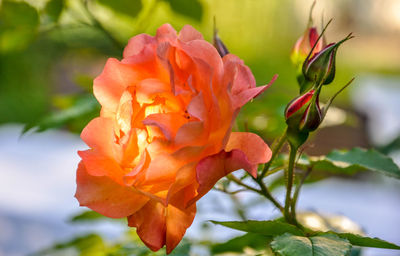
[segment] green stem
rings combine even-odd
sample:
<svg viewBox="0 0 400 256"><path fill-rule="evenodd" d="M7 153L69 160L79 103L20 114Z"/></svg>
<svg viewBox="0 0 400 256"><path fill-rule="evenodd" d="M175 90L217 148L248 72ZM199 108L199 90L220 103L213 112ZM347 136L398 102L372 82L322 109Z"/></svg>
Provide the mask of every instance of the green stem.
<svg viewBox="0 0 400 256"><path fill-rule="evenodd" d="M283 211L283 206L274 198L265 185L265 184L255 178L251 176L259 185L261 189L262 190L259 190L253 187L248 185L239 179L235 176L231 174L230 174L226 177L230 180L241 186L259 194L265 197L271 201L282 213Z"/></svg>
<svg viewBox="0 0 400 256"><path fill-rule="evenodd" d="M309 166L306 172L302 178L299 183L296 187L291 204L291 207L292 219L296 220L296 206L300 192L300 190L305 181L311 172L313 167L311 166Z"/></svg>
<svg viewBox="0 0 400 256"><path fill-rule="evenodd" d="M298 147L296 147L292 145L290 145L289 163L288 166L286 174L287 180L287 187L284 211L284 216L287 222L294 224L296 224L296 219L295 217L291 216L290 212L291 200L291 194L293 185L294 175L294 168L296 157Z"/></svg>
<svg viewBox="0 0 400 256"><path fill-rule="evenodd" d="M254 181L258 183L261 189L262 195L268 199L269 199L282 213L284 209L283 207L272 195L264 183L260 180L251 176L252 177Z"/></svg>
<svg viewBox="0 0 400 256"><path fill-rule="evenodd" d="M280 151L286 140L286 136L287 130L286 128L283 134L279 139L277 143L273 146L271 159L270 159L268 163L266 163L261 174L262 175L259 175L257 179L260 181L264 178L268 171L272 163Z"/></svg>

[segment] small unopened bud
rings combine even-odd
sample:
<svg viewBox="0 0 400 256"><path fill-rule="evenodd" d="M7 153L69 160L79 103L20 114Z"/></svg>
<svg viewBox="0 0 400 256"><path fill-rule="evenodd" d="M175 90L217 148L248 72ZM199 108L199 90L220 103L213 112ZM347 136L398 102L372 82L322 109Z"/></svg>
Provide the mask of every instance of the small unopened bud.
<svg viewBox="0 0 400 256"><path fill-rule="evenodd" d="M319 96L317 94L316 99L316 100L311 102L311 103L307 108L300 122L299 128L301 131L305 131L310 132L316 130L321 123L322 123L323 117L322 111L321 111L318 100Z"/></svg>
<svg viewBox="0 0 400 256"><path fill-rule="evenodd" d="M290 57L293 64L297 67L301 66L307 57L311 50L312 50L311 55L313 55L321 50L325 47L323 39L318 41L317 42L319 35L316 27L308 27L304 33L297 41L294 46ZM316 44L315 48L314 46ZM314 47L313 51L312 49Z"/></svg>
<svg viewBox="0 0 400 256"><path fill-rule="evenodd" d="M330 84L334 80L335 74L335 67L336 55L338 47L344 42L351 38L352 38L351 33L349 36L337 43L332 43L328 45L323 49L315 54L311 58L311 54L307 57L303 64L302 71L304 76L307 80L312 82L318 85L323 84Z"/></svg>
<svg viewBox="0 0 400 256"><path fill-rule="evenodd" d="M323 118L322 112L319 105L319 92L313 89L306 93L297 97L288 104L285 111L285 116L286 122L288 126L296 130L301 131L305 131L309 132L313 131L317 129Z"/></svg>
<svg viewBox="0 0 400 256"><path fill-rule="evenodd" d="M229 54L229 52L227 48L220 38L218 34L218 32L216 28L216 24L215 17L214 18L214 27L213 40L213 44L214 46L217 50L220 56L223 57L228 54Z"/></svg>
<svg viewBox="0 0 400 256"><path fill-rule="evenodd" d="M288 126L288 137L289 141L292 145L299 146L304 143L308 136L309 132L316 130L321 123L323 119L323 115L321 110L319 106L319 90L312 89L306 93L297 97L290 102L287 106L285 112L285 116L286 122Z"/></svg>

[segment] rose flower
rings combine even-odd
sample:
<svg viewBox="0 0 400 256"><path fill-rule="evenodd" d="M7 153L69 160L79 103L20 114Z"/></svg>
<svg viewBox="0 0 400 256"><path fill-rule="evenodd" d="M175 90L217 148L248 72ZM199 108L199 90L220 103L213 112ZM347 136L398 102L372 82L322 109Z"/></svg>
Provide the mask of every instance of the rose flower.
<svg viewBox="0 0 400 256"><path fill-rule="evenodd" d="M196 201L209 191L220 178L235 170L244 169L255 177L258 164L267 162L270 158L271 150L257 134L242 132L231 132L232 125L241 107L247 102L264 91L268 86L256 87L254 78L249 68L235 55L229 54L221 58L215 48L209 43L205 41L200 33L190 26L185 26L178 35L168 23L158 29L155 37L144 34L137 35L130 40L124 51L122 61L112 58L107 61L103 71L94 81L94 95L102 106L100 116L94 119L82 130L81 137L91 149L78 152L82 159L77 170L77 186L76 197L80 204L108 217L115 218L127 217L129 226L136 227L139 237L151 250L155 251L166 245L167 254L171 252L181 240L194 218L196 211Z"/></svg>

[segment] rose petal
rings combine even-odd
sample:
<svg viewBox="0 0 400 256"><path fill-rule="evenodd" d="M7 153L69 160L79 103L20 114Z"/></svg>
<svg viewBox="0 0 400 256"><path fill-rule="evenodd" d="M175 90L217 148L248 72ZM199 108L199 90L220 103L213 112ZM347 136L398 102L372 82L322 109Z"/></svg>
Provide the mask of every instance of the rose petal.
<svg viewBox="0 0 400 256"><path fill-rule="evenodd" d="M256 87L248 89L246 89L237 94L232 94L232 100L233 108L235 109L240 108L249 101L259 95L272 85L273 82L277 79L277 75L275 75L272 79L267 85L263 86Z"/></svg>
<svg viewBox="0 0 400 256"><path fill-rule="evenodd" d="M194 40L203 40L203 35L191 26L189 25L185 25L181 30L179 34L178 39L184 42L186 42Z"/></svg>
<svg viewBox="0 0 400 256"><path fill-rule="evenodd" d="M168 205L167 210L166 233L166 252L167 254L171 253L173 249L177 246L182 239L187 229L192 223L194 219L196 212L196 205L194 204L184 210L175 207L171 205Z"/></svg>
<svg viewBox="0 0 400 256"><path fill-rule="evenodd" d="M146 117L143 121L143 125L155 126L159 127L163 134L167 140L172 140L175 136L181 126L188 122L188 119L183 116L182 114L174 113L155 113L157 114L152 114Z"/></svg>
<svg viewBox="0 0 400 256"><path fill-rule="evenodd" d="M88 125L84 128L81 134L82 140L90 147L95 149L102 154L111 158L115 158L114 147L114 130L113 125L114 123L112 119L99 117L90 121Z"/></svg>
<svg viewBox="0 0 400 256"><path fill-rule="evenodd" d="M152 78L148 78L141 81L136 85L136 97L138 102L143 103L151 103L154 101L155 95L171 92L171 89L169 85L157 79Z"/></svg>
<svg viewBox="0 0 400 256"><path fill-rule="evenodd" d="M131 216L128 216L128 226L137 228L137 233L142 241L153 251L157 251L164 246L166 238L166 227L165 208L162 204L152 200L150 200L145 206Z"/></svg>
<svg viewBox="0 0 400 256"><path fill-rule="evenodd" d="M107 176L114 181L122 185L124 184L122 178L124 176L124 172L121 168L119 164L113 159L106 156L100 153L96 150L87 150L85 151L79 151L78 153L82 160L88 173L93 176Z"/></svg>
<svg viewBox="0 0 400 256"><path fill-rule="evenodd" d="M247 159L252 165L256 165L268 162L272 156L272 152L269 147L262 138L257 135L253 133L243 132L232 132L230 136L227 144L225 147L225 151L230 151L235 149L239 149L245 154ZM257 173L250 173L255 177Z"/></svg>
<svg viewBox="0 0 400 256"><path fill-rule="evenodd" d="M195 146L202 145L208 136L207 130L206 132L204 128L204 123L201 121L192 121L194 122L189 122L180 127L175 137L175 143L178 147L191 146Z"/></svg>
<svg viewBox="0 0 400 256"><path fill-rule="evenodd" d="M75 196L78 200L81 206L85 206L101 214L111 218L120 218L128 216L134 213L144 206L149 199L141 194L137 193L133 187L126 187L118 184L105 176L101 177L96 177L88 174L83 163L80 161L77 171L77 188Z"/></svg>
<svg viewBox="0 0 400 256"><path fill-rule="evenodd" d="M223 150L217 154L209 156L203 159L198 163L196 167L197 179L199 186L197 190L198 194L196 197L189 202L189 205L193 203L199 199L210 190L211 190L218 180L232 172L240 169L244 169L249 171L253 169L253 165L249 162L246 156L242 151L236 149L229 152Z"/></svg>
<svg viewBox="0 0 400 256"><path fill-rule="evenodd" d="M208 117L207 114L208 114L207 111L205 104L204 98L202 92L200 92L200 93L193 97L189 104L187 108L187 110L190 115L195 117L202 121L203 121Z"/></svg>
<svg viewBox="0 0 400 256"><path fill-rule="evenodd" d="M131 38L128 42L128 43L123 52L123 57L126 58L137 54L141 52L145 46L156 44L156 42L155 38L147 34L140 34Z"/></svg>
<svg viewBox="0 0 400 256"><path fill-rule="evenodd" d="M192 162L192 163L184 165L177 173L176 178L172 186L168 189L167 203L171 203L174 202L175 206L182 209L186 208L188 202L192 199L197 195L195 184L196 178L196 163Z"/></svg>
<svg viewBox="0 0 400 256"><path fill-rule="evenodd" d="M182 210L170 205L166 207L159 203L154 201L149 201L141 210L128 217L128 225L137 228L137 232L140 238L151 250L156 251L158 250L166 244L167 255L174 249L181 240L187 229L193 221L196 211L196 206L192 205L188 209Z"/></svg>
<svg viewBox="0 0 400 256"><path fill-rule="evenodd" d="M157 29L156 36L157 37L155 37L159 44L166 41L171 42L175 42L177 38L177 33L175 29L169 24L165 24L163 25Z"/></svg>

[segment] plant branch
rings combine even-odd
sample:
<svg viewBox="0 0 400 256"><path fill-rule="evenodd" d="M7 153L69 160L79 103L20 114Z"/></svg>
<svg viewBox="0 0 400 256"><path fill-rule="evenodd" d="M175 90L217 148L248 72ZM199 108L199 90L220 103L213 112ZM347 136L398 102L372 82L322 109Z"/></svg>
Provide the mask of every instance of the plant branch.
<svg viewBox="0 0 400 256"><path fill-rule="evenodd" d="M263 181L253 177L254 176L251 176L254 181L259 185L261 189L262 195L268 199L283 213L284 208L283 207L272 195L266 186L263 182Z"/></svg>
<svg viewBox="0 0 400 256"><path fill-rule="evenodd" d="M281 136L276 144L274 143L273 147L272 154L271 158L268 163L266 163L261 174L257 178L260 182L264 178L268 171L272 163L280 151L286 140L286 134L287 130L285 128L285 130L282 136Z"/></svg>
<svg viewBox="0 0 400 256"><path fill-rule="evenodd" d="M285 205L284 212L284 216L287 222L294 224L297 222L295 217L293 218L294 217L290 214L291 198L291 194L293 185L294 175L294 167L296 159L297 150L298 148L292 145L290 145L289 163L288 166L286 173L287 181Z"/></svg>
<svg viewBox="0 0 400 256"><path fill-rule="evenodd" d="M291 208L292 218L295 219L296 219L296 206L300 192L300 190L305 181L311 172L312 172L313 166L309 166L307 169L306 173L303 176L299 183L296 187L291 204Z"/></svg>
<svg viewBox="0 0 400 256"><path fill-rule="evenodd" d="M237 184L261 195L265 197L269 200L270 200L282 213L284 208L283 207L271 194L265 185L265 184L255 178L251 176L253 179L253 180L257 182L261 189L262 190L259 190L253 187L248 185L239 179L235 176L231 174L230 174L226 176L228 177L227 178Z"/></svg>

